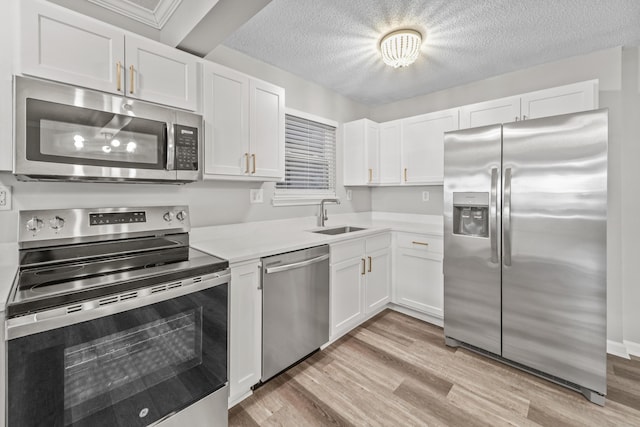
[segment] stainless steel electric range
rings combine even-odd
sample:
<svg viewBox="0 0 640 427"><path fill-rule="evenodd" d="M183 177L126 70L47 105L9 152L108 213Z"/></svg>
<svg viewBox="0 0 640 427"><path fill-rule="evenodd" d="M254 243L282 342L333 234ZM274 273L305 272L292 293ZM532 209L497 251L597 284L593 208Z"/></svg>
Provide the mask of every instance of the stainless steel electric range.
<svg viewBox="0 0 640 427"><path fill-rule="evenodd" d="M6 307L7 377L7 425L12 426L137 426L160 425L226 426L228 389L228 262L189 247L189 216L187 206L118 208L20 211L19 252L20 266Z"/></svg>

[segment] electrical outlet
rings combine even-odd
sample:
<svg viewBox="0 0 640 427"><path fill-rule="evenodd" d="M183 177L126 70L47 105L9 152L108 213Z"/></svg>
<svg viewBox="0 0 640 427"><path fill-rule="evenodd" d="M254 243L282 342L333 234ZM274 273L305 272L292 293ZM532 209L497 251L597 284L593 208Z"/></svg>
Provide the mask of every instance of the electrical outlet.
<svg viewBox="0 0 640 427"><path fill-rule="evenodd" d="M348 201L352 200L352 190L348 189L347 191L346 189L346 198Z"/></svg>
<svg viewBox="0 0 640 427"><path fill-rule="evenodd" d="M425 202L429 201L429 192L427 191L423 191L422 194L422 201Z"/></svg>
<svg viewBox="0 0 640 427"><path fill-rule="evenodd" d="M0 186L0 210L11 210L11 187Z"/></svg>
<svg viewBox="0 0 640 427"><path fill-rule="evenodd" d="M250 192L250 201L252 204L259 203L263 203L264 192L262 188L260 189L251 189Z"/></svg>

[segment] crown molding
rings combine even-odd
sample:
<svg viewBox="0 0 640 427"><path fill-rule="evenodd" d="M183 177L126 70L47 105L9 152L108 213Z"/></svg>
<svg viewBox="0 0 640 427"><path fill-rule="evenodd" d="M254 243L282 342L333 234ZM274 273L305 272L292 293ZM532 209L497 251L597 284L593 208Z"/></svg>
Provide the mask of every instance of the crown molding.
<svg viewBox="0 0 640 427"><path fill-rule="evenodd" d="M160 0L154 11L151 11L134 3L129 0L87 0L90 2L127 17L159 30L163 27L168 20L180 4L182 0Z"/></svg>

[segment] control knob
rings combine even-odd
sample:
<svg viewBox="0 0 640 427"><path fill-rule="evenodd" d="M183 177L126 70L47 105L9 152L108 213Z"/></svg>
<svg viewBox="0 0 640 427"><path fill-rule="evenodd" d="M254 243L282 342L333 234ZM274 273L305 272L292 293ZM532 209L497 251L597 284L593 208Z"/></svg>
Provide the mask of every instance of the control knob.
<svg viewBox="0 0 640 427"><path fill-rule="evenodd" d="M26 222L26 226L27 230L28 230L35 233L39 232L43 227L43 220L40 219L34 216Z"/></svg>
<svg viewBox="0 0 640 427"><path fill-rule="evenodd" d="M173 212L169 211L163 215L163 219L167 222L170 222L173 218L174 215Z"/></svg>
<svg viewBox="0 0 640 427"><path fill-rule="evenodd" d="M176 218L180 221L184 221L185 220L187 216L187 212L183 210L181 210L176 214Z"/></svg>
<svg viewBox="0 0 640 427"><path fill-rule="evenodd" d="M53 217L55 218L50 219L49 224L52 229L57 231L64 227L65 222L64 219L58 216Z"/></svg>

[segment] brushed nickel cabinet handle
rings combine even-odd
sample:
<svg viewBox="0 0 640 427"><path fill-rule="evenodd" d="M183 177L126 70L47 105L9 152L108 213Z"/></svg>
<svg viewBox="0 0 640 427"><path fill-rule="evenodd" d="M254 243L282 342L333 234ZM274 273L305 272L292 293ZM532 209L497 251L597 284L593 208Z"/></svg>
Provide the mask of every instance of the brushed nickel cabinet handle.
<svg viewBox="0 0 640 427"><path fill-rule="evenodd" d="M256 154L252 154L251 156L253 161L253 165L252 172L250 173L255 174L256 172Z"/></svg>
<svg viewBox="0 0 640 427"><path fill-rule="evenodd" d="M369 183L373 182L372 181L372 174L373 170L370 168L368 169L369 175Z"/></svg>
<svg viewBox="0 0 640 427"><path fill-rule="evenodd" d="M427 246L429 246L429 244L425 242L413 241L412 240L412 244Z"/></svg>
<svg viewBox="0 0 640 427"><path fill-rule="evenodd" d="M120 62L119 61L116 63L117 77L117 91L121 91L121 82L122 66Z"/></svg>
<svg viewBox="0 0 640 427"><path fill-rule="evenodd" d="M368 272L372 272L372 257L370 256L368 256L369 265Z"/></svg>
<svg viewBox="0 0 640 427"><path fill-rule="evenodd" d="M248 174L249 174L250 167L249 164L249 153L246 153L244 154L245 158L245 167L246 165L245 173Z"/></svg>
<svg viewBox="0 0 640 427"><path fill-rule="evenodd" d="M365 275L366 271L366 260L363 258L361 259L362 263L362 268L361 275Z"/></svg>
<svg viewBox="0 0 640 427"><path fill-rule="evenodd" d="M404 168L404 181L407 182L407 168Z"/></svg>
<svg viewBox="0 0 640 427"><path fill-rule="evenodd" d="M133 94L134 92L134 67L132 64L129 69L130 71L130 85L129 83L130 89L130 94Z"/></svg>

